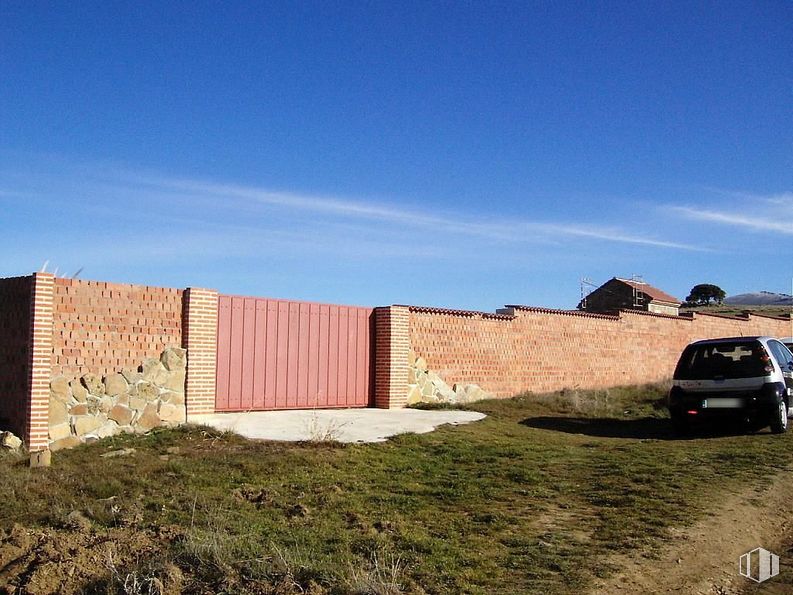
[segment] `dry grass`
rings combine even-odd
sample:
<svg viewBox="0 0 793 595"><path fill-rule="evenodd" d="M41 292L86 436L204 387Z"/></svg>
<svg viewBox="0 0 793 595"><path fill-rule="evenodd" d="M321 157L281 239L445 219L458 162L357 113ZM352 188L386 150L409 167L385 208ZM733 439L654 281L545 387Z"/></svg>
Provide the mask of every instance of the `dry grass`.
<svg viewBox="0 0 793 595"><path fill-rule="evenodd" d="M321 419L322 415L315 409L313 409L310 417L306 423L306 433L310 442L338 442L341 436L342 431L347 424L338 420L333 419L325 421Z"/></svg>
<svg viewBox="0 0 793 595"><path fill-rule="evenodd" d="M574 390L477 403L467 407L488 413L485 421L420 435L403 435L383 444L347 445L324 441L295 444L254 442L200 428L156 431L146 436L122 436L57 454L52 468L30 471L21 459L0 459L5 497L0 503L0 528L39 532L45 544L51 531L76 536L69 560L83 589L62 587L60 592L149 593L161 583L168 593L388 594L399 593L569 593L587 588L594 576L610 572L601 562L612 552L634 548L648 556L670 537L669 527L689 524L704 515L724 491L735 490L774 474L792 460L791 435L722 435L675 441L660 403L666 388L656 386L590 391ZM57 578L58 567L43 549L0 572L0 582L24 590L36 567ZM111 565L91 563L80 550L110 536L119 546ZM10 534L0 540L0 555L11 562L21 555ZM82 529L65 524L71 511L80 511L90 523ZM101 458L101 453L125 447L136 451L127 457ZM126 548L124 539L142 539Z"/></svg>
<svg viewBox="0 0 793 595"><path fill-rule="evenodd" d="M666 396L670 387L669 382L635 387L621 387L591 390L583 390L579 388L564 389L558 392L535 395L528 392L523 398L533 400L535 404L542 406L547 412L552 413L579 415L587 417L623 417L627 415L634 417L644 416L653 417L664 417L666 413L665 408Z"/></svg>
<svg viewBox="0 0 793 595"><path fill-rule="evenodd" d="M373 551L366 565L362 566L351 566L348 571L349 581L348 585L350 592L356 595L399 595L403 593L403 588L405 568L405 564L400 556L385 550Z"/></svg>
<svg viewBox="0 0 793 595"><path fill-rule="evenodd" d="M110 575L108 587L111 592L119 592L125 595L164 595L165 591L165 587L163 581L153 573L149 573L139 570L121 570L117 567L112 555L113 554L109 554L105 563Z"/></svg>

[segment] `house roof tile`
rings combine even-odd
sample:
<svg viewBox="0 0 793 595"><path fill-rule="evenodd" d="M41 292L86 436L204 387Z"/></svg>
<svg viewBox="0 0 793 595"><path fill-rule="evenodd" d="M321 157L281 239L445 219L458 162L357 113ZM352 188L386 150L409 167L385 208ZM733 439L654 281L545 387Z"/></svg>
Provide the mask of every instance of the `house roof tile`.
<svg viewBox="0 0 793 595"><path fill-rule="evenodd" d="M680 305L681 301L669 294L644 282L636 281L628 279L624 279L615 277L615 279L625 284L642 292L651 298L652 301L656 301L676 304Z"/></svg>

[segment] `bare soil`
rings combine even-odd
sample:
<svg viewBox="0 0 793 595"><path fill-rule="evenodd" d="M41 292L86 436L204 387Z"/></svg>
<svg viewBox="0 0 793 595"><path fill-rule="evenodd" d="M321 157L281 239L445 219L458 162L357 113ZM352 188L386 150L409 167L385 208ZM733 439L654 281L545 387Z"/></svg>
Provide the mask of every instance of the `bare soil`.
<svg viewBox="0 0 793 595"><path fill-rule="evenodd" d="M693 525L683 529L671 529L674 538L657 556L645 557L641 552L623 553L612 556L608 562L619 570L607 579L598 581L591 593L664 594L672 593L712 595L739 595L751 593L778 594L793 592L793 568L788 554L793 538L793 519L786 511L790 510L793 491L793 470L786 470L767 482L733 494L725 494L722 501L714 502L712 514ZM739 556L757 547L764 547L780 556L780 575L759 585L741 576L738 572Z"/></svg>
<svg viewBox="0 0 793 595"><path fill-rule="evenodd" d="M167 564L158 564L157 579L142 570L160 558L161 549L175 537L166 528L159 533L128 528L115 528L107 530L95 530L85 518L73 517L73 526L56 529L33 529L15 525L9 530L0 532L0 593L9 594L43 595L114 592L118 590L147 593L179 593L183 590L181 573L177 567ZM132 568L129 561L135 561Z"/></svg>

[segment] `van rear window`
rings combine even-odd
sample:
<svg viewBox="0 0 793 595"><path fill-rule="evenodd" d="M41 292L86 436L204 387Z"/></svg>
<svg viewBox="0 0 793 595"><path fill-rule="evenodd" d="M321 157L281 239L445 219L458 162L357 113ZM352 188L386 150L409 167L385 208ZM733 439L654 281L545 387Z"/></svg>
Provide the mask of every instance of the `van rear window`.
<svg viewBox="0 0 793 595"><path fill-rule="evenodd" d="M729 379L759 377L768 375L766 368L769 358L768 354L762 344L756 341L746 341L742 342L705 344L688 346L684 351L678 363L675 373L675 379L693 379L700 380L724 378Z"/></svg>

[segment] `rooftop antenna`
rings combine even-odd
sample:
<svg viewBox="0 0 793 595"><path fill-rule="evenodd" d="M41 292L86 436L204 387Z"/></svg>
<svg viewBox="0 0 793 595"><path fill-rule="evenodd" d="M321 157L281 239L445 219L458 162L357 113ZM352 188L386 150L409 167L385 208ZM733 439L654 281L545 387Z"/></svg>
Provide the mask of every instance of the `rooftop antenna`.
<svg viewBox="0 0 793 595"><path fill-rule="evenodd" d="M581 299L580 301L581 307L584 311L587 307L587 297L596 287L593 281L588 277L580 277L580 293Z"/></svg>
<svg viewBox="0 0 793 595"><path fill-rule="evenodd" d="M644 299L644 295L642 291L636 286L639 284L645 284L644 280L642 275L636 274L631 275L631 283L633 291L633 302L634 308L643 308Z"/></svg>
<svg viewBox="0 0 793 595"><path fill-rule="evenodd" d="M72 276L71 278L73 279L77 279L79 275L80 275L84 268L85 267L80 267Z"/></svg>
<svg viewBox="0 0 793 595"><path fill-rule="evenodd" d="M46 260L43 264L39 272L43 273L46 272L47 267L49 264L49 260Z"/></svg>

